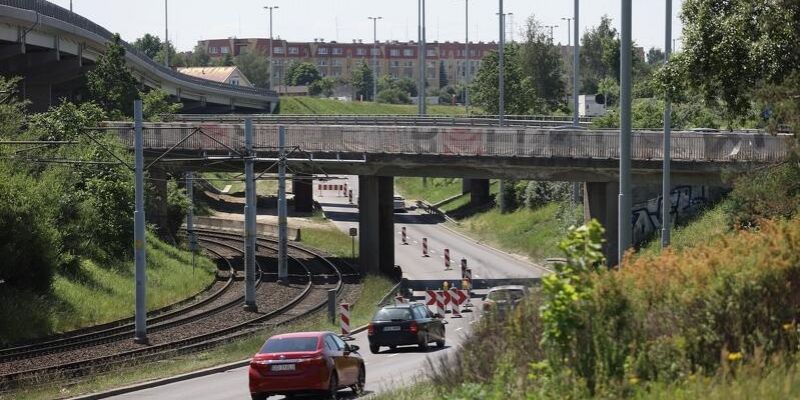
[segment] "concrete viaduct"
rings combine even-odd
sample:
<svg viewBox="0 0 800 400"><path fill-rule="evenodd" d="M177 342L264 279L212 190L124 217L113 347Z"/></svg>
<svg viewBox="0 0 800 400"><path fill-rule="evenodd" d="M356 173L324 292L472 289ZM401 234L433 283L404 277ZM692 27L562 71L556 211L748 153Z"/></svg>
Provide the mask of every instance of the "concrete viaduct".
<svg viewBox="0 0 800 400"><path fill-rule="evenodd" d="M44 0L0 0L0 74L7 76L19 76L23 78L21 91L25 98L31 102L31 110L43 111L63 98L80 100L85 82L85 75L92 67L113 37L111 32L87 19ZM181 74L157 63L125 42L127 64L142 86L162 89L184 105L184 113L225 113L238 112L257 113L272 112L278 103L278 95L273 91L218 83Z"/></svg>
<svg viewBox="0 0 800 400"><path fill-rule="evenodd" d="M503 128L293 125L285 127L287 146L296 150L289 160L289 166L299 177L305 174L356 175L360 176L360 249L364 268L371 271L390 271L394 263L393 176L475 178L471 187L473 196L489 198L488 178L585 182L584 204L587 218L597 218L607 229L606 254L616 263L619 132L536 128ZM776 136L758 133L715 133L675 132L672 139L673 152L672 175L674 185L704 184L722 186L722 171L739 172L786 160L792 140L792 136ZM242 171L243 126L236 124L202 123L173 123L169 124L145 124L145 148L155 155L160 150L173 149L162 161L169 162L171 168L195 171ZM635 186L658 185L661 177L661 152L662 134L658 132L634 132L633 137L633 178ZM274 125L255 125L256 168L267 168L275 162L278 128ZM109 123L105 126L131 147L133 142L132 124L127 123ZM295 191L295 203L311 205L311 186Z"/></svg>

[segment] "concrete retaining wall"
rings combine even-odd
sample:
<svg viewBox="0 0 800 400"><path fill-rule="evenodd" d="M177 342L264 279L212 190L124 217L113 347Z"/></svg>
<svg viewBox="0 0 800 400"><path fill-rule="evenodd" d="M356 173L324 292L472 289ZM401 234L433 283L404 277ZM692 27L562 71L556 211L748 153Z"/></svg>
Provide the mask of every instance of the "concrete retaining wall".
<svg viewBox="0 0 800 400"><path fill-rule="evenodd" d="M213 217L195 217L194 224L196 229L206 229L228 231L239 233L243 233L244 229L244 221L231 220ZM273 224L261 223L257 223L257 234L263 236L278 237L278 226ZM292 227L287 228L288 240L297 241L301 241L301 229Z"/></svg>

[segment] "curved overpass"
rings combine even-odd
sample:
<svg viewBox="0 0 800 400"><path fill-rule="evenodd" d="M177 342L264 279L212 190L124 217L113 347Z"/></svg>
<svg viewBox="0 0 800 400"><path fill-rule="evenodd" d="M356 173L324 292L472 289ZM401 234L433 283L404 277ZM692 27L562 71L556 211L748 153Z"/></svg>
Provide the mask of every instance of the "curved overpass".
<svg viewBox="0 0 800 400"><path fill-rule="evenodd" d="M85 83L85 73L90 70L113 36L112 32L79 15L44 0L0 0L0 72L4 75L17 75L23 77L23 93L33 104L34 109L42 111L62 98L79 98ZM133 74L144 86L162 89L184 104L184 112L192 113L271 112L279 102L275 91L217 83L185 75L160 65L128 44L123 43L126 49L126 61Z"/></svg>

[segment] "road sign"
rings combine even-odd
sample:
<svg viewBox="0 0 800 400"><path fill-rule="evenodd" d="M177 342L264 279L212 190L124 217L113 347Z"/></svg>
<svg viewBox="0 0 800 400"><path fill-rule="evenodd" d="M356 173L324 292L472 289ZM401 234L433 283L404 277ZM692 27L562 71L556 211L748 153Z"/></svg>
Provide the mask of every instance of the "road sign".
<svg viewBox="0 0 800 400"><path fill-rule="evenodd" d="M354 237L358 236L358 229L356 228L350 228L349 231L349 236Z"/></svg>

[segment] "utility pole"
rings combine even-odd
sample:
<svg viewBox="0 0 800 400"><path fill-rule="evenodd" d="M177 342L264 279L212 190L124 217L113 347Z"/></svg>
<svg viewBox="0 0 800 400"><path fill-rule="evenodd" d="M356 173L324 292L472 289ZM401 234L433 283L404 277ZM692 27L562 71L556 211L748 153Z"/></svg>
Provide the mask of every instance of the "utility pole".
<svg viewBox="0 0 800 400"><path fill-rule="evenodd" d="M426 74L427 70L426 61L426 7L425 0L418 0L419 11L418 14L419 21L418 26L419 41L418 48L419 71L418 86L418 112L419 116L426 116L426 104L427 100L426 93Z"/></svg>
<svg viewBox="0 0 800 400"><path fill-rule="evenodd" d="M469 54L469 0L465 0L465 67L464 65L465 71L464 96L465 108L466 113L469 114L469 87L471 75L471 60Z"/></svg>
<svg viewBox="0 0 800 400"><path fill-rule="evenodd" d="M278 197L278 214L279 236L278 259L278 281L288 284L288 273L287 248L288 244L287 231L287 211L286 188L286 172L287 168L285 142L285 126L279 126L279 138L278 149L279 153L278 172L279 176Z"/></svg>
<svg viewBox="0 0 800 400"><path fill-rule="evenodd" d="M244 310L253 312L257 311L257 306L255 298L256 273L255 268L256 216L256 201L254 171L253 132L252 118L248 116L245 120L245 202L245 220L244 224L245 236L244 240L245 254L245 299Z"/></svg>
<svg viewBox="0 0 800 400"><path fill-rule="evenodd" d="M499 0L499 28L498 69L499 98L498 105L498 112L499 126L504 127L504 118L505 110L504 97L505 93L504 80L504 57L505 35L505 15L503 11L503 0Z"/></svg>
<svg viewBox="0 0 800 400"><path fill-rule="evenodd" d="M572 35L571 28L571 24L572 18L566 17L562 17L561 20L563 21L567 21L567 27L568 47L571 46L571 33Z"/></svg>
<svg viewBox="0 0 800 400"><path fill-rule="evenodd" d="M73 10L73 2L74 1L70 0L70 11L72 14Z"/></svg>
<svg viewBox="0 0 800 400"><path fill-rule="evenodd" d="M618 225L619 245L618 254L620 265L625 252L631 245L632 230L631 217L632 210L631 169L631 140L632 128L631 124L632 64L632 37L631 33L632 27L632 0L621 0L621 20L620 67L621 87L620 110L621 117L620 126L620 167Z"/></svg>
<svg viewBox="0 0 800 400"><path fill-rule="evenodd" d="M135 150L135 200L134 223L135 279L135 332L134 343L143 344L148 343L146 319L146 285L147 281L146 272L146 247L145 224L144 195L144 167L143 144L143 108L141 100L135 100L134 104L135 132L134 144Z"/></svg>
<svg viewBox="0 0 800 400"><path fill-rule="evenodd" d="M554 43L554 29L560 27L557 25L548 25L543 27L551 29L550 30L550 35L551 43Z"/></svg>
<svg viewBox="0 0 800 400"><path fill-rule="evenodd" d="M271 90L274 86L273 77L274 76L273 71L273 9L278 9L278 6L266 6L262 8L269 10L269 53L268 57L269 71L269 87Z"/></svg>
<svg viewBox="0 0 800 400"><path fill-rule="evenodd" d="M580 83L579 79L580 61L580 27L579 20L580 0L574 0L574 14L573 18L574 22L574 38L573 61L573 125L576 129L580 126L579 109L579 99Z"/></svg>
<svg viewBox="0 0 800 400"><path fill-rule="evenodd" d="M165 63L165 67L170 68L169 61L169 46L168 13L168 0L165 0L165 39L164 43L165 49L165 58L164 56Z"/></svg>
<svg viewBox="0 0 800 400"><path fill-rule="evenodd" d="M662 231L661 244L662 248L668 247L670 243L671 207L671 111L672 110L670 93L665 93L664 125L663 149L662 196ZM672 51L672 0L666 0L665 42L665 66L669 63Z"/></svg>
<svg viewBox="0 0 800 400"><path fill-rule="evenodd" d="M193 270L195 265L194 258L197 248L197 240L193 222L194 216L194 202L193 179L193 172L190 171L186 173L186 194L189 201L189 206L187 212L186 219L189 248L192 254L192 264Z"/></svg>
<svg viewBox="0 0 800 400"><path fill-rule="evenodd" d="M377 21L383 18L380 16L375 17L369 17L367 18L373 21L373 48L372 52L373 66L373 101L376 101L377 97L377 88L378 72L377 55L378 51L377 42Z"/></svg>

